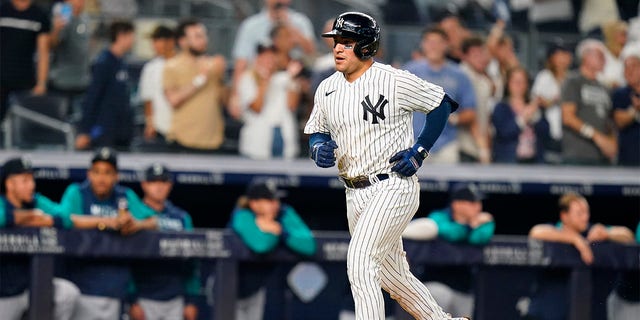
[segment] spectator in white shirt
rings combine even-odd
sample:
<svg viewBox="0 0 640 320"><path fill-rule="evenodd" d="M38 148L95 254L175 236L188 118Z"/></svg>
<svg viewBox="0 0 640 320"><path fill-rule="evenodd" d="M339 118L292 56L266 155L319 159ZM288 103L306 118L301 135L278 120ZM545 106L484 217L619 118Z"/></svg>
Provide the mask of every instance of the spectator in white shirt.
<svg viewBox="0 0 640 320"><path fill-rule="evenodd" d="M144 101L145 126L144 133L145 142L149 143L151 142L164 144L166 135L170 128L172 115L173 111L164 93L162 79L164 67L166 60L174 56L176 52L175 47L175 35L174 31L166 26L160 25L152 32L151 37L154 50L157 56L145 64L142 70L139 85L140 98Z"/></svg>

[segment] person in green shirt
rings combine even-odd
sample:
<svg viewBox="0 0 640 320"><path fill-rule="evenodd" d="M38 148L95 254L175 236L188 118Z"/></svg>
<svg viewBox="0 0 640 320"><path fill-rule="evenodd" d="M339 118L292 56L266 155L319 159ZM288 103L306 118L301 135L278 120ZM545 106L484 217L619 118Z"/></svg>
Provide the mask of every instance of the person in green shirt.
<svg viewBox="0 0 640 320"><path fill-rule="evenodd" d="M2 167L2 172L0 178L0 228L25 227L49 227L70 228L72 223L59 205L41 194L35 192L36 185L30 160L23 157L16 157L6 161ZM30 261L29 256L17 255L0 256L0 314L3 319L16 320L21 318L29 307L29 272L25 271L29 269ZM53 285L55 293L53 297L54 305L53 319L60 320L70 319L80 292L74 284L64 279L54 278Z"/></svg>
<svg viewBox="0 0 640 320"><path fill-rule="evenodd" d="M95 229L129 235L143 229L150 229L144 224L155 224L154 211L143 203L133 190L118 184L118 169L116 152L110 148L104 147L97 150L92 159L86 182L69 184L62 197L61 204L66 212L70 213L75 228L86 229ZM117 319L120 313L122 300L127 296L131 275L128 262L123 260L94 258L90 259L74 258L69 258L66 265L66 277L77 285L81 292L73 319Z"/></svg>
<svg viewBox="0 0 640 320"><path fill-rule="evenodd" d="M495 223L491 214L482 211L484 195L474 183L462 183L454 186L450 195L450 205L446 208L432 211L426 218L416 218L408 225L403 234L403 238L424 240L437 238L454 243L477 245L486 245L494 235ZM476 269L465 266L455 266L433 267L429 266L425 271L426 284L434 298L443 308L458 314L472 315L474 307L473 284L473 275Z"/></svg>
<svg viewBox="0 0 640 320"><path fill-rule="evenodd" d="M237 207L232 214L230 224L231 228L240 238L249 249L256 254L266 254L275 250L282 245L296 253L306 257L312 256L316 251L316 242L311 231L293 208L280 202L282 192L277 190L274 184L267 182L255 182L250 184L245 195L239 198ZM245 320L262 319L266 297L265 284L275 269L275 265L261 261L249 263L241 263L239 267L239 283L238 292L239 298L236 308L236 320Z"/></svg>

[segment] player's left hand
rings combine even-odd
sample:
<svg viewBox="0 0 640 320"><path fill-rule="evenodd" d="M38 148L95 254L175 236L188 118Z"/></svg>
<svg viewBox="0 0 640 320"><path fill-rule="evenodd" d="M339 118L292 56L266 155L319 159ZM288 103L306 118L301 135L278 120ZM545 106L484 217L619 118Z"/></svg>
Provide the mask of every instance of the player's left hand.
<svg viewBox="0 0 640 320"><path fill-rule="evenodd" d="M389 159L389 163L396 163L392 166L391 171L396 172L402 175L407 177L411 176L415 174L422 164L424 159L418 150L419 146L418 143L411 148L406 149L400 151L395 154Z"/></svg>

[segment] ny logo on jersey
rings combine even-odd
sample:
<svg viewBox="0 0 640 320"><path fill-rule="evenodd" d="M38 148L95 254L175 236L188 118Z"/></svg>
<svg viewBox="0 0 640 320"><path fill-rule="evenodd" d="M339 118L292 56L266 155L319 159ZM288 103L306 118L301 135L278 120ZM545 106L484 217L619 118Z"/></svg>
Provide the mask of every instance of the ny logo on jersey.
<svg viewBox="0 0 640 320"><path fill-rule="evenodd" d="M374 106L371 102L369 95L368 94L361 103L364 112L363 119L364 121L368 121L368 113L371 113L372 117L372 124L379 124L378 119L385 120L384 107L388 104L388 100L382 95L380 95L378 100Z"/></svg>

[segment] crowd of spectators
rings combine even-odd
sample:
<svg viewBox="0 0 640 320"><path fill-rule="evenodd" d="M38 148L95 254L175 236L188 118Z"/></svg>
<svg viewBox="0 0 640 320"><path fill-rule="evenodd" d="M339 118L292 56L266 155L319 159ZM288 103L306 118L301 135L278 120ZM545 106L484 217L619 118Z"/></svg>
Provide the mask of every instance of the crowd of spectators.
<svg viewBox="0 0 640 320"><path fill-rule="evenodd" d="M119 15L110 13L136 1L121 1L123 6L83 0L57 1L45 11L31 0L7 0L0 9L0 28L3 72L0 88L2 93L0 118L10 108L10 94L27 90L32 94L63 94L75 112L76 149L82 150L105 146L136 152L177 152L215 154L234 154L254 159L306 157L306 137L300 132L312 106L315 85L332 71L331 45L316 47L317 34L308 15L292 9L292 0L264 0L262 10L240 21L230 58L208 53L216 50L204 24L193 18L160 25L148 36L157 55L145 64L139 80L131 74L127 56L134 45L135 23L115 17L136 19L128 9ZM401 62L401 67L445 88L462 107L451 116L448 124L432 151L430 161L440 163L531 163L640 166L640 80L636 71L640 58L640 42L630 25L637 24L638 17L627 13L628 6L612 1L577 1L565 0L516 6L502 1L462 1L478 6L491 26L487 32L466 27L476 22L464 11L440 10L428 20L410 61ZM510 34L511 28L518 28L517 17L525 8L529 22L543 30L552 26L572 24L583 40L576 44L559 39L539 44L547 50L540 70L527 70ZM106 26L95 31L87 21L87 5L103 7ZM109 39L104 51L96 51L96 33L104 33ZM138 99L142 101L143 123L135 117ZM413 127L420 127L423 119L416 114ZM377 59L385 62L384 49Z"/></svg>

